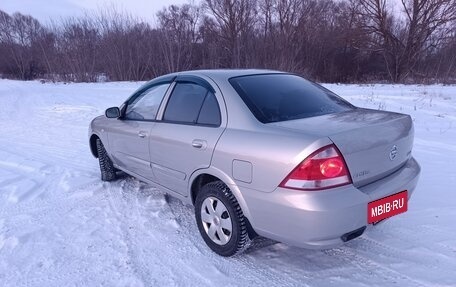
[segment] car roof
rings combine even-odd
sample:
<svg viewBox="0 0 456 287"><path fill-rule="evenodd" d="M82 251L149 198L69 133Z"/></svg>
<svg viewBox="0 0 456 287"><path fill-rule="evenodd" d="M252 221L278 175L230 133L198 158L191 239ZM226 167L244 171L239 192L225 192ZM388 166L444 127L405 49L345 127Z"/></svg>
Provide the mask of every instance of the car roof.
<svg viewBox="0 0 456 287"><path fill-rule="evenodd" d="M283 73L282 71L278 71L265 69L204 69L200 70L192 70L179 72L168 74L162 76L176 76L183 75L202 76L206 76L211 78L215 80L227 80L233 77L245 76L250 75L260 74Z"/></svg>
<svg viewBox="0 0 456 287"><path fill-rule="evenodd" d="M191 70L166 74L155 78L147 82L137 90L140 90L148 86L152 83L155 83L163 80L168 81L178 76L184 76L182 75L201 77L208 77L217 82L227 81L231 78L251 75L266 74L282 74L287 72L264 69L202 69L200 70Z"/></svg>

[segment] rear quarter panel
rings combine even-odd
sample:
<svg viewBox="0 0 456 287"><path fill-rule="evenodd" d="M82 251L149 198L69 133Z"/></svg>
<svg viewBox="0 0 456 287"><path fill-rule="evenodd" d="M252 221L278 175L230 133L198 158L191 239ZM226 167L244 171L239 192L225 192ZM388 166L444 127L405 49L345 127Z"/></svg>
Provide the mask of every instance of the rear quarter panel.
<svg viewBox="0 0 456 287"><path fill-rule="evenodd" d="M263 126L255 130L249 130L233 129L227 128L218 143L211 164L232 177L234 182L241 187L243 186L265 192L270 192L274 191L285 177L301 162L309 155L320 147L333 143L327 137L319 138L305 135L301 133L285 132L272 127ZM233 161L241 161L251 164L251 180L249 181L236 179L236 169L237 165L233 165ZM242 169L242 173L249 172Z"/></svg>

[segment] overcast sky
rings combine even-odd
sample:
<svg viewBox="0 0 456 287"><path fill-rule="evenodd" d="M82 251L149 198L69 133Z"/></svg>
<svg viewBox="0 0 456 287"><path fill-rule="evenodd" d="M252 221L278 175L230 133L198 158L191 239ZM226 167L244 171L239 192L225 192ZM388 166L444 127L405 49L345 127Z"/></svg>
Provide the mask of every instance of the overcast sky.
<svg viewBox="0 0 456 287"><path fill-rule="evenodd" d="M114 4L117 8L131 12L131 13L147 20L153 22L155 17L156 12L160 10L164 7L173 4L178 4L187 3L189 0L0 0L0 9L10 14L17 12L30 15L36 18L44 24L51 19L57 20L61 17L72 16L77 16L83 14L88 10L95 10L106 5L111 6Z"/></svg>

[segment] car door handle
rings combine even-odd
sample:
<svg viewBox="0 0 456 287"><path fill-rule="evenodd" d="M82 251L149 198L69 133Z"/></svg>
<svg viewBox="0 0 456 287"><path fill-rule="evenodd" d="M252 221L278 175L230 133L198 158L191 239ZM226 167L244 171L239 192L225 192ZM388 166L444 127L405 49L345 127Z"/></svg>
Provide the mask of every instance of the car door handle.
<svg viewBox="0 0 456 287"><path fill-rule="evenodd" d="M202 148L203 144L199 142L193 142L192 145L194 148Z"/></svg>
<svg viewBox="0 0 456 287"><path fill-rule="evenodd" d="M192 141L192 147L200 149L203 148L203 149L206 148L206 141L202 140L198 140L196 139Z"/></svg>
<svg viewBox="0 0 456 287"><path fill-rule="evenodd" d="M138 136L141 138L145 138L147 136L146 132L142 131L140 131L139 133L138 131Z"/></svg>

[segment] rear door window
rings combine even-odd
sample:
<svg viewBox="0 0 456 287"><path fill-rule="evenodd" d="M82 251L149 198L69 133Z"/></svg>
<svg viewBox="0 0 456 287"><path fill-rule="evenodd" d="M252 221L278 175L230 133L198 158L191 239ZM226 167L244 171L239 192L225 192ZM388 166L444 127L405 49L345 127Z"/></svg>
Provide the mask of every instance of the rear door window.
<svg viewBox="0 0 456 287"><path fill-rule="evenodd" d="M210 124L219 121L215 114L219 112L217 103L214 95L204 87L194 83L184 82L178 82L175 86L169 100L162 119L169 122L189 124ZM215 107L218 108L216 112L214 111Z"/></svg>
<svg viewBox="0 0 456 287"><path fill-rule="evenodd" d="M199 124L204 125L219 126L221 123L221 118L219 106L217 100L215 96L210 90L207 94L200 111L197 122Z"/></svg>
<svg viewBox="0 0 456 287"><path fill-rule="evenodd" d="M315 83L308 81L301 77L290 74L260 74L230 78L230 82L254 115L260 122L265 123L284 121L340 112L355 108L352 105L335 94Z"/></svg>

